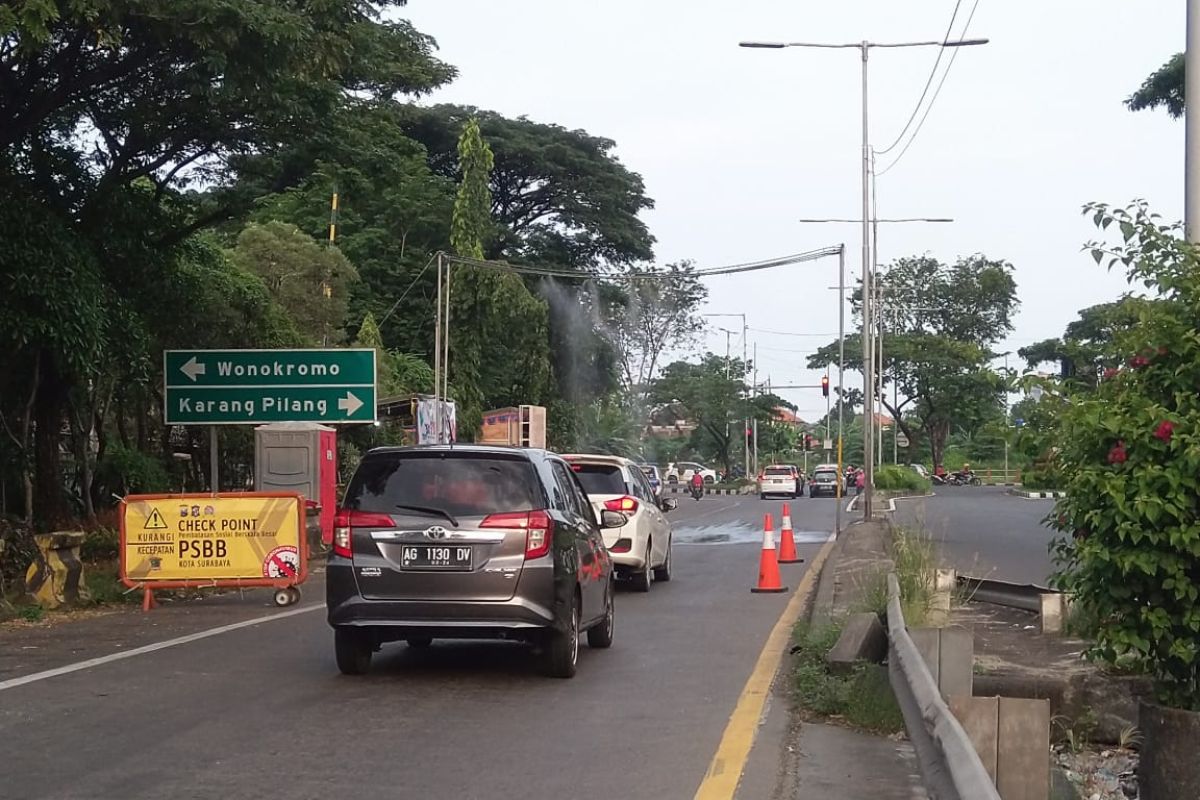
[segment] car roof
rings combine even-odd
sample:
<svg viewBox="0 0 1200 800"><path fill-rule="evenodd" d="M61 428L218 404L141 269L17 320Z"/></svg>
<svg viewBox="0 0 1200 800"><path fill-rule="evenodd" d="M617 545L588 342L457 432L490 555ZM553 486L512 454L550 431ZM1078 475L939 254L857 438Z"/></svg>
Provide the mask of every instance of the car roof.
<svg viewBox="0 0 1200 800"><path fill-rule="evenodd" d="M364 456L370 456L392 454L429 453L497 455L524 455L534 460L543 460L555 454L543 449L493 445L459 444L442 444L438 445L383 446L370 449Z"/></svg>
<svg viewBox="0 0 1200 800"><path fill-rule="evenodd" d="M636 465L631 459L607 454L564 454L560 457L569 462L582 463L605 464L626 467Z"/></svg>

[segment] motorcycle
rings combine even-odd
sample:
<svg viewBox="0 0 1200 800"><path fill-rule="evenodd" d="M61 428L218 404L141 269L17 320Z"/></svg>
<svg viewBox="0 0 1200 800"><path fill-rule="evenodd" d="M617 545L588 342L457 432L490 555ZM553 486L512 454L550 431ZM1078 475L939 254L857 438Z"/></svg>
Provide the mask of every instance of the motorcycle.
<svg viewBox="0 0 1200 800"><path fill-rule="evenodd" d="M689 487L689 492L695 500L699 501L704 493L703 486L691 485Z"/></svg>
<svg viewBox="0 0 1200 800"><path fill-rule="evenodd" d="M961 473L953 473L946 477L946 484L954 486L978 486L982 485L981 479L972 473L963 474Z"/></svg>

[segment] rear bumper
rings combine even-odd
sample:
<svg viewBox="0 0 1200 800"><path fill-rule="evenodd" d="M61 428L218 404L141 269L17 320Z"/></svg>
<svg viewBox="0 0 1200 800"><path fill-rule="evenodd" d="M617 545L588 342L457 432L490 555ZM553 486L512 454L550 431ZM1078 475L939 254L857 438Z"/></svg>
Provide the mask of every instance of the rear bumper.
<svg viewBox="0 0 1200 800"><path fill-rule="evenodd" d="M352 627L376 629L381 640L401 639L408 635L420 635L447 638L504 638L560 626L556 616L553 590L549 585L544 604L532 599L518 587L512 599L498 601L373 599L364 598L359 592L350 561L331 557L327 568L326 585L327 620L332 627Z"/></svg>

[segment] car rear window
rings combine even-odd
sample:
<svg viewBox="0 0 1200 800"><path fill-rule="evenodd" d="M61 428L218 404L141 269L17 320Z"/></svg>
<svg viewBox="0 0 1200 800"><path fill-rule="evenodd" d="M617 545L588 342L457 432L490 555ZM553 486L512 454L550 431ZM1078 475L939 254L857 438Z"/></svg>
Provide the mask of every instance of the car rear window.
<svg viewBox="0 0 1200 800"><path fill-rule="evenodd" d="M624 495L627 491L623 474L620 468L613 465L597 464L573 463L572 467L588 495Z"/></svg>
<svg viewBox="0 0 1200 800"><path fill-rule="evenodd" d="M456 517L483 516L494 513L525 511L545 507L539 480L533 466L528 460L501 455L393 453L365 457L349 484L343 505L350 509L387 513L394 512L397 506L421 506L441 509Z"/></svg>
<svg viewBox="0 0 1200 800"><path fill-rule="evenodd" d="M784 467L768 467L764 473L768 476L784 476L789 477L792 475L790 468Z"/></svg>
<svg viewBox="0 0 1200 800"><path fill-rule="evenodd" d="M837 473L832 471L817 471L814 475L814 480L829 480L836 481L837 477Z"/></svg>

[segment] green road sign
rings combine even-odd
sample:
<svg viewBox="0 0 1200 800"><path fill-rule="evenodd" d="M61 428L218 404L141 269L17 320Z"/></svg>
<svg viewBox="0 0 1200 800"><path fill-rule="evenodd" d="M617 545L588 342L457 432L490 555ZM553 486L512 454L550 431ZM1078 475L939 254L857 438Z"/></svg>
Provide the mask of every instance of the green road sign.
<svg viewBox="0 0 1200 800"><path fill-rule="evenodd" d="M285 350L181 350L164 352L165 422L170 425L227 425L278 422L367 423L376 421L375 354L373 349L289 349Z"/></svg>

